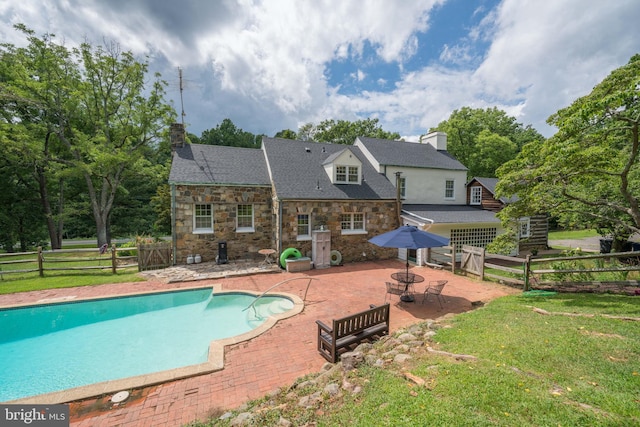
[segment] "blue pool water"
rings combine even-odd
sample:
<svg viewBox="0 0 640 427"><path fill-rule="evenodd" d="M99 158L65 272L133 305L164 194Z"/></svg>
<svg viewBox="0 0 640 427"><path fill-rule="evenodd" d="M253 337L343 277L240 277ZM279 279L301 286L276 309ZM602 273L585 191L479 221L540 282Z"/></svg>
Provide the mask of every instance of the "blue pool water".
<svg viewBox="0 0 640 427"><path fill-rule="evenodd" d="M0 310L0 402L106 381L156 372L206 362L211 341L238 335L250 331L264 322L269 315L289 311L295 304L285 297L262 297L256 305L256 309L243 310L254 301L256 296L240 293L214 295L210 288L78 302L53 304Z"/></svg>

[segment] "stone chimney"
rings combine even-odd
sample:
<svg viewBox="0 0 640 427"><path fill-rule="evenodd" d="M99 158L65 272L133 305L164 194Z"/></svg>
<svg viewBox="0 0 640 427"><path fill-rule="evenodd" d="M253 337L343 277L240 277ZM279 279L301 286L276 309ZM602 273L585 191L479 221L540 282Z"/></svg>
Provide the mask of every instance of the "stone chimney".
<svg viewBox="0 0 640 427"><path fill-rule="evenodd" d="M184 125L180 123L175 123L170 126L170 133L171 151L174 152L176 148L181 148L185 145L186 139L186 135Z"/></svg>
<svg viewBox="0 0 640 427"><path fill-rule="evenodd" d="M420 138L420 143L427 143L431 145L435 148L440 151L447 151L447 134L443 132L432 132L426 135L422 135Z"/></svg>

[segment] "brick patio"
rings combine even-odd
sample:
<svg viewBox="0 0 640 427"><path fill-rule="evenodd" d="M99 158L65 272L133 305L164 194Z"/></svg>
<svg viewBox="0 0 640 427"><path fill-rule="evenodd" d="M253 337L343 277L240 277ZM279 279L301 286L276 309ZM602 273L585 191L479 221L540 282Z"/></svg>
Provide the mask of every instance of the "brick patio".
<svg viewBox="0 0 640 427"><path fill-rule="evenodd" d="M72 296L78 298L105 296L218 284L225 290L240 289L261 292L284 280L295 277L313 277L306 297L304 310L301 314L279 322L276 326L256 338L225 348L225 367L222 371L206 374L131 391L130 399L113 408L107 396L71 403L71 424L75 426L120 426L124 427L153 426L179 426L198 419L205 419L209 414L235 408L246 402L293 383L299 377L319 371L325 361L316 351L317 318L329 323L334 318L366 309L371 304L382 304L385 299L385 282L390 280L390 274L404 268L403 262L393 261L355 263L327 269L296 273L261 274L168 284L160 281L153 281L40 291L0 296L0 306L29 303ZM391 296L391 332L425 319L433 319L448 313L459 313L470 310L474 301L488 301L494 298L519 292L515 289L494 284L472 280L445 271L413 266L412 271L425 277L426 283L416 284L416 292L422 292L429 280L449 280L443 292L446 302L444 311L433 298L426 304L421 304L421 297L414 303L398 304L398 296ZM275 291L287 292L303 297L309 280L297 280L280 285Z"/></svg>

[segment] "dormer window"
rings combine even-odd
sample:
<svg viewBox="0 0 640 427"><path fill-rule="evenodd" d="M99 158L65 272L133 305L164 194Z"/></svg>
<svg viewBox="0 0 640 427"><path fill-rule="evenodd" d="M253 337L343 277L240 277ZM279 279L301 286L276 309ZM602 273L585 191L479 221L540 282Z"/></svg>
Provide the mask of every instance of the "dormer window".
<svg viewBox="0 0 640 427"><path fill-rule="evenodd" d="M335 183L358 183L359 173L359 166L336 166L336 174Z"/></svg>
<svg viewBox="0 0 640 427"><path fill-rule="evenodd" d="M362 163L354 153L350 149L346 148L338 152L334 153L327 157L323 163L323 166L327 174L330 178L333 184L360 184L362 180Z"/></svg>

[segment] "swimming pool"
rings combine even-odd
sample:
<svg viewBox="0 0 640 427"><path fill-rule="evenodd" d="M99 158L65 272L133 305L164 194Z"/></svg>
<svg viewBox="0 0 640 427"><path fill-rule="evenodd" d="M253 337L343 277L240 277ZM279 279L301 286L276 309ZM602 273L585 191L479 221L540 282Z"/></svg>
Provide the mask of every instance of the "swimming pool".
<svg viewBox="0 0 640 427"><path fill-rule="evenodd" d="M269 295L256 300L255 309L244 310L255 300L256 295L243 292L215 293L210 287L177 291L4 309L0 309L0 402L7 401L95 384L113 383L111 388L117 389L119 379L144 379L157 373L168 373L169 380L182 376L174 370L183 370L183 376L192 374L187 367L199 366L206 371L220 368L219 363L211 363L212 341L221 343L262 327L266 321L290 316L295 304L291 297ZM128 389L130 381L120 385ZM157 377L147 379L155 382L161 378ZM58 396L57 400L69 400Z"/></svg>

